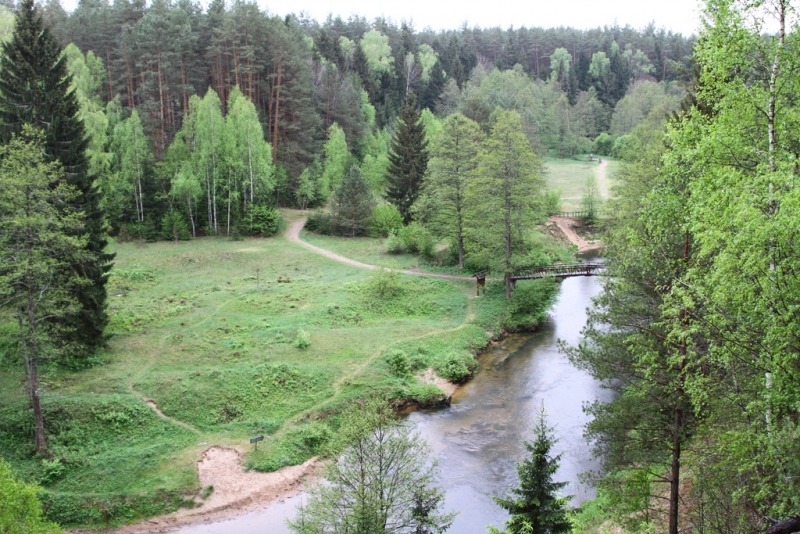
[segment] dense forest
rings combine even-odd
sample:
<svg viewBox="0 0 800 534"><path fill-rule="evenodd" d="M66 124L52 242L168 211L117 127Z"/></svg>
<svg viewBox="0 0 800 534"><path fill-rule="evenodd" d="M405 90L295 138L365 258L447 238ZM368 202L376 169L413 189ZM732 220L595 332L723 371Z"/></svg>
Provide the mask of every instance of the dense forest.
<svg viewBox="0 0 800 534"><path fill-rule="evenodd" d="M441 118L457 110L489 131L494 108L513 109L521 113L526 134L539 152L565 157L596 150L609 154L615 138L626 134L652 110L663 106L662 115L675 108L683 93L678 83L690 79L692 39L657 28L609 27L595 30L467 28L437 33L383 20L329 18L323 22L290 16L276 18L253 3L214 1L205 10L190 1L169 2L83 1L69 14L56 0L41 5L45 20L65 50L91 143L89 153L93 175L97 175L113 236L122 231L123 237L154 239L213 234L260 233L263 227L248 206L316 206L324 204L350 164L357 163L377 194L383 193L395 120L410 94L415 94L430 135ZM599 146L592 146L599 134L605 134Z"/></svg>

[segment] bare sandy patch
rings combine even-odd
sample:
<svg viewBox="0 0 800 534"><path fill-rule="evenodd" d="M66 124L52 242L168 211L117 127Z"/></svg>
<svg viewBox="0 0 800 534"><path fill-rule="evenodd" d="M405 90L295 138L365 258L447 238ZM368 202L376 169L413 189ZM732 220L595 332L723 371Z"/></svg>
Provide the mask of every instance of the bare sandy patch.
<svg viewBox="0 0 800 534"><path fill-rule="evenodd" d="M443 378L437 375L433 368L428 368L422 377L422 380L426 383L434 385L444 392L448 397L452 397L459 387L458 385Z"/></svg>
<svg viewBox="0 0 800 534"><path fill-rule="evenodd" d="M581 236L575 231L574 227L577 223L577 221L570 218L559 216L553 216L549 219L554 222L570 242L578 247L578 252L583 252L600 248L602 248L602 244L588 241Z"/></svg>
<svg viewBox="0 0 800 534"><path fill-rule="evenodd" d="M172 530L180 526L201 521L210 521L230 518L290 497L302 490L305 483L316 480L321 473L322 463L318 458L312 458L301 465L285 467L270 473L263 473L252 471L245 471L241 463L241 452L233 448L213 446L204 451L198 463L198 475L201 486L205 488L212 486L213 490L199 507L191 509L181 509L171 514L121 528L116 532L126 534L137 534L151 532L164 532Z"/></svg>

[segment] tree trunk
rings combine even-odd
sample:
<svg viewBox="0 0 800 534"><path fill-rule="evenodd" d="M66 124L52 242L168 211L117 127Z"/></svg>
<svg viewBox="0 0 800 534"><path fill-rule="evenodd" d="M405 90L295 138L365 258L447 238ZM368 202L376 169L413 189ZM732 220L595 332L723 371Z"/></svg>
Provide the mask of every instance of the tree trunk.
<svg viewBox="0 0 800 534"><path fill-rule="evenodd" d="M35 445L37 454L47 454L48 450L46 440L43 419L38 390L39 385L38 374L38 358L36 342L35 298L33 292L28 290L26 308L18 308L18 318L20 329L22 346L26 371L27 387L34 415L34 431ZM26 314L28 323L27 332L24 323Z"/></svg>
<svg viewBox="0 0 800 534"><path fill-rule="evenodd" d="M276 89L273 131L273 164L277 163L277 157L279 133L280 94L282 79L282 64L279 60L277 72Z"/></svg>

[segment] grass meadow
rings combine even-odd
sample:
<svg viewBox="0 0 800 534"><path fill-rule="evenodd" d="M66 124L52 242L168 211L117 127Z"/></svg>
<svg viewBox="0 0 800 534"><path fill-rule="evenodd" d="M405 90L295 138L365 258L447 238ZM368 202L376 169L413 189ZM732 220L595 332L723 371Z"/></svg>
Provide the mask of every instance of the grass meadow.
<svg viewBox="0 0 800 534"><path fill-rule="evenodd" d="M587 179L594 175L598 166L598 162L588 162L566 159L547 158L545 161L546 181L549 189L553 190L557 189L561 191L561 197L562 211L581 211L581 204L585 191ZM618 165L617 161L609 159L605 174L609 191L615 186L614 173Z"/></svg>
<svg viewBox="0 0 800 534"><path fill-rule="evenodd" d="M97 365L82 371L67 371L52 365L43 367L42 393L47 435L53 459L37 459L32 453L32 419L24 389L24 373L15 351L15 329L10 319L0 323L0 455L26 480L43 484L45 509L50 518L67 525L103 525L130 522L187 505L201 493L195 464L203 450L213 445L231 445L249 449L248 438L261 433L266 437L258 451L246 454L247 467L268 471L301 462L319 453L335 436L338 412L355 399L382 394L403 402L435 404L444 400L443 392L415 378L431 366L443 376L462 376L473 357L502 326L505 302L499 290L473 300L474 283L360 270L326 258L280 237L235 241L208 237L185 242L111 244L116 257L109 284L110 344ZM388 255L380 249L381 240L330 238L305 234L310 242L365 262L405 269L418 263L412 255ZM146 403L152 401L167 418L159 417ZM285 212L288 221L300 216L298 212Z"/></svg>

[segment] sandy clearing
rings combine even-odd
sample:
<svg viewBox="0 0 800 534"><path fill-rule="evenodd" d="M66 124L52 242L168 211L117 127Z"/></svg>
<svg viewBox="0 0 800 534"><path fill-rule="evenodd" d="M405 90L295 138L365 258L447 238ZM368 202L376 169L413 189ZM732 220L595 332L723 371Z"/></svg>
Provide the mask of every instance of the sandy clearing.
<svg viewBox="0 0 800 534"><path fill-rule="evenodd" d="M306 482L315 480L321 475L323 463L315 457L300 465L285 467L270 473L263 473L252 471L245 471L241 463L241 452L233 448L213 446L204 451L197 465L200 484L204 488L213 485L213 491L200 507L191 509L181 509L171 514L120 528L116 532L122 534L139 534L171 531L185 525L203 521L210 521L226 519L292 496L302 490Z"/></svg>
<svg viewBox="0 0 800 534"><path fill-rule="evenodd" d="M578 234L573 228L576 224L576 220L571 218L559 216L553 216L549 219L553 221L564 234L570 242L578 247L578 252L584 252L597 249L602 248L602 244L596 243L591 243Z"/></svg>
<svg viewBox="0 0 800 534"><path fill-rule="evenodd" d="M450 399L459 388L458 385L438 376L433 368L428 368L421 378L423 382L434 385L446 394Z"/></svg>

